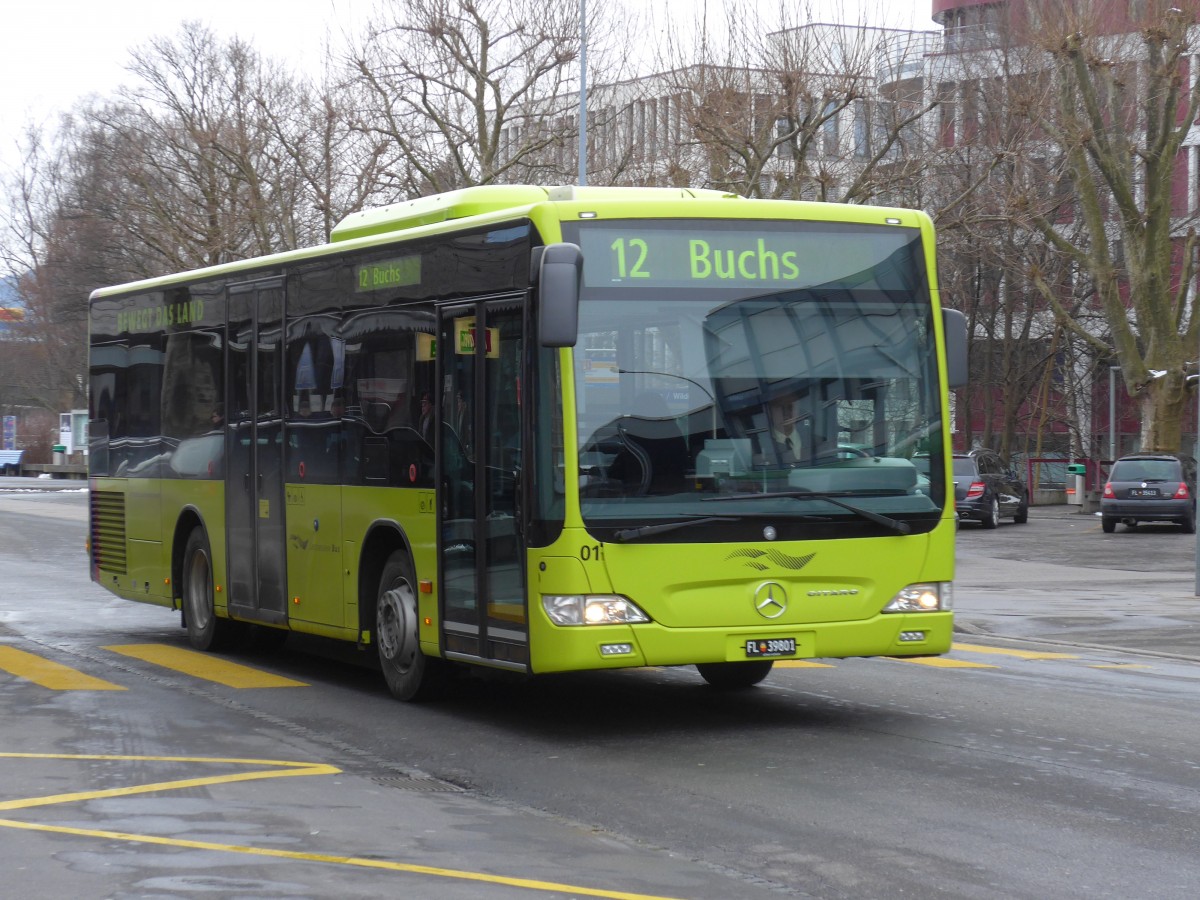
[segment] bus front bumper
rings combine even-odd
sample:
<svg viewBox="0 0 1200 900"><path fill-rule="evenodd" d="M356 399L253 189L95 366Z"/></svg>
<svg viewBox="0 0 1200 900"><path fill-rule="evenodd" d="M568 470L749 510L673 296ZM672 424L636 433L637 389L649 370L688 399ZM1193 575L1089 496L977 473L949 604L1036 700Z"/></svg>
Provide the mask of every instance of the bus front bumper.
<svg viewBox="0 0 1200 900"><path fill-rule="evenodd" d="M739 628L667 628L656 624L561 627L542 622L543 633L533 638L532 671L540 673L646 666L671 666L726 662L743 662L755 659L800 659L887 656L933 656L948 653L952 639L953 612L879 614L871 620ZM776 652L779 647L788 647L790 639L795 641L795 652ZM766 656L754 656L764 644Z"/></svg>

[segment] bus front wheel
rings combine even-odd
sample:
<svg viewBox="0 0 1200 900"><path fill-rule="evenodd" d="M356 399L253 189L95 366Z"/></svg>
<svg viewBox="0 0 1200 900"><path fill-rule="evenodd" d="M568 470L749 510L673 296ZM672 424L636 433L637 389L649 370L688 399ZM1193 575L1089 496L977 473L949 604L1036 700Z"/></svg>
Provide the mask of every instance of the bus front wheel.
<svg viewBox="0 0 1200 900"><path fill-rule="evenodd" d="M429 658L422 653L419 643L419 617L415 576L407 555L402 551L396 551L389 557L381 576L376 607L375 640L381 667L390 691L398 700L411 701L426 699L433 695L439 682L441 660Z"/></svg>
<svg viewBox="0 0 1200 900"><path fill-rule="evenodd" d="M194 528L185 546L183 561L182 606L189 642L197 651L217 650L226 645L232 636L236 624L230 620L219 618L215 612L211 552L208 540L202 528Z"/></svg>
<svg viewBox="0 0 1200 900"><path fill-rule="evenodd" d="M745 662L697 664L697 669L704 680L713 687L722 690L731 690L748 688L757 684L767 677L774 663L770 660Z"/></svg>

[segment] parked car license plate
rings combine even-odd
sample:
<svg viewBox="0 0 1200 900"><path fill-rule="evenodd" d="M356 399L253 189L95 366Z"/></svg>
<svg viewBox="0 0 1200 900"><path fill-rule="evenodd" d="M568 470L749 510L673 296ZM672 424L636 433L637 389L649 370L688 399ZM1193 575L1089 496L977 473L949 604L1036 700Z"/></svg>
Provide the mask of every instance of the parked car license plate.
<svg viewBox="0 0 1200 900"><path fill-rule="evenodd" d="M745 644L745 651L748 658L766 658L793 655L796 653L796 638L774 638L772 639L748 639Z"/></svg>
<svg viewBox="0 0 1200 900"><path fill-rule="evenodd" d="M1159 496L1159 490L1155 488L1135 488L1130 490L1130 496L1137 498L1155 498Z"/></svg>

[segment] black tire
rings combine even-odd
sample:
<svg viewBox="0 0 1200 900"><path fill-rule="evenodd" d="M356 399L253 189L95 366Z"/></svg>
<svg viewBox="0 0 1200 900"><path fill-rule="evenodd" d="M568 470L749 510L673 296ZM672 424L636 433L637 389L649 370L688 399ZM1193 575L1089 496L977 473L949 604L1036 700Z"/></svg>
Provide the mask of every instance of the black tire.
<svg viewBox="0 0 1200 900"><path fill-rule="evenodd" d="M1029 499L1027 494L1022 500L1014 517L1014 524L1026 524L1028 521L1029 505Z"/></svg>
<svg viewBox="0 0 1200 900"><path fill-rule="evenodd" d="M1107 534L1114 533L1116 528L1117 520L1111 517L1102 517L1102 531Z"/></svg>
<svg viewBox="0 0 1200 900"><path fill-rule="evenodd" d="M987 511L983 515L980 521L983 528L988 529L996 529L999 523L1000 515L999 503L997 498L993 496Z"/></svg>
<svg viewBox="0 0 1200 900"><path fill-rule="evenodd" d="M703 679L712 687L721 690L737 690L749 688L763 681L772 670L773 660L756 661L746 662L697 664L696 668Z"/></svg>
<svg viewBox="0 0 1200 900"><path fill-rule="evenodd" d="M195 528L189 536L184 550L181 587L183 615L189 642L193 648L203 651L223 649L231 643L236 633L236 623L229 619L218 617L215 612L212 566L209 542L202 528Z"/></svg>
<svg viewBox="0 0 1200 900"><path fill-rule="evenodd" d="M1196 534L1196 523L1195 514L1193 513L1181 521L1181 526L1185 534Z"/></svg>
<svg viewBox="0 0 1200 900"><path fill-rule="evenodd" d="M426 657L420 649L417 588L412 566L405 551L394 551L384 566L377 594L374 636L381 668L390 691L395 698L404 701L418 701L428 699L436 694L441 685L443 660Z"/></svg>

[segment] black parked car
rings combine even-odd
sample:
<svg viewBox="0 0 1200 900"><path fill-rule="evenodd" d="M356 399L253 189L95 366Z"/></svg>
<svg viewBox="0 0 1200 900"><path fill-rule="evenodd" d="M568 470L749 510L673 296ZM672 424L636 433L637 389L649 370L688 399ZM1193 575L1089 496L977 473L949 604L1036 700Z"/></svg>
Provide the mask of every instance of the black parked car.
<svg viewBox="0 0 1200 900"><path fill-rule="evenodd" d="M1186 533L1196 533L1195 499L1196 463L1192 457L1146 453L1125 456L1115 462L1104 487L1100 503L1103 532L1113 534L1118 521L1132 529L1138 522L1155 521L1178 523Z"/></svg>
<svg viewBox="0 0 1200 900"><path fill-rule="evenodd" d="M953 454L953 468L956 508L960 521L977 519L984 528L996 528L1001 518L1011 517L1017 525L1028 521L1029 495L1026 484L1012 467L1004 462L995 451L978 449L964 454Z"/></svg>

